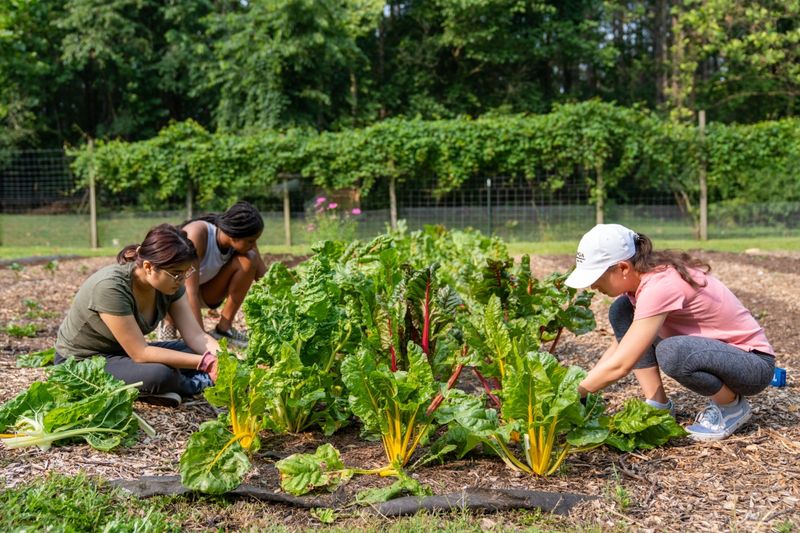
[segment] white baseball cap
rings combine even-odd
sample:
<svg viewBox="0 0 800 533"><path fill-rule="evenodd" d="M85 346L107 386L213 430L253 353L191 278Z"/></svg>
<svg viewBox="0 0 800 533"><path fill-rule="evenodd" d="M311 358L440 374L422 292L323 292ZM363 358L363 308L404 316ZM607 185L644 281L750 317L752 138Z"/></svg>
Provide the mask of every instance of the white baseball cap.
<svg viewBox="0 0 800 533"><path fill-rule="evenodd" d="M619 224L598 224L585 234L579 243L576 258L576 268L565 281L566 285L573 288L587 288L597 281L608 268L622 261L632 258L635 254L635 241L638 236L635 232Z"/></svg>

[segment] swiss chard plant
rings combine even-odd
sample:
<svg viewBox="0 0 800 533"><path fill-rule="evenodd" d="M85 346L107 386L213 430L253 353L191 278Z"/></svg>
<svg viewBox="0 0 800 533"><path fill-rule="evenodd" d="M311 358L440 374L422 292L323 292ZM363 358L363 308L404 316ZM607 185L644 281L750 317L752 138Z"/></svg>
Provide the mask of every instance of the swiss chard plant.
<svg viewBox="0 0 800 533"><path fill-rule="evenodd" d="M238 486L251 467L249 456L261 449L260 433L267 424L267 406L273 398L273 393L268 384L266 369L250 366L223 350L219 355L219 367L217 380L214 386L205 390L204 395L211 405L227 409L217 419L205 422L191 436L185 450L180 459L181 481L186 487L203 492L215 494L224 493Z"/></svg>
<svg viewBox="0 0 800 533"><path fill-rule="evenodd" d="M366 348L348 356L342 364L342 375L349 392L349 403L354 414L361 420L366 433L380 436L386 457L386 463L379 473L383 475L394 475L407 464L418 445L425 441L434 427L432 418L426 411L436 391L432 371L426 356L418 345L409 341L407 349L407 368L402 370L393 370L383 354L377 354Z"/></svg>
<svg viewBox="0 0 800 533"><path fill-rule="evenodd" d="M0 430L12 429L13 433L0 433L0 438L5 446L11 448L33 446L46 450L55 442L82 439L96 449L107 451L129 441L140 427L150 435L155 435L154 430L133 411L133 402L138 395L137 388L141 383L127 385L105 372L105 359L100 356L80 361L71 358L62 364L52 367L48 372L48 381L35 383L0 408Z"/></svg>
<svg viewBox="0 0 800 533"><path fill-rule="evenodd" d="M343 290L335 280L338 263L347 250L341 243L325 242L317 247L315 255L301 271L292 271L279 263L273 264L265 278L252 288L244 304L244 309L250 333L247 361L268 367L267 378L275 394L269 406L269 428L277 432L299 432L317 424L327 434L331 434L346 422L348 414L339 373L339 365L345 352L354 348L358 340L359 330L343 300Z"/></svg>
<svg viewBox="0 0 800 533"><path fill-rule="evenodd" d="M554 274L543 280L536 279L531 275L530 260L526 254L516 266L511 260L501 261L487 261L481 282L474 285L469 301L469 312L460 315L459 322L474 355L472 365L474 371L498 407L500 403L492 391L501 388L505 373L506 360L512 353L518 356L528 351L546 350L553 354L564 329L579 335L592 330L596 324L590 307L591 293L579 292L563 284L566 274Z"/></svg>
<svg viewBox="0 0 800 533"><path fill-rule="evenodd" d="M444 441L455 447L462 455L481 443L498 455L510 468L528 474L546 476L555 473L570 454L589 450L606 444L625 451L662 445L671 438L685 435L684 431L666 411L653 408L638 400L630 400L623 410L609 418L599 395L590 394L582 401L577 387L587 374L576 366L564 367L549 353L541 351L512 356L503 388L498 393L502 401L501 409L486 408L479 399L460 397L460 401L441 409L440 422L449 424L450 430Z"/></svg>
<svg viewBox="0 0 800 533"><path fill-rule="evenodd" d="M390 362L364 348L346 357L342 365L342 376L350 392L349 401L353 412L362 421L365 434L380 436L386 457L386 463L378 468L368 469L345 467L337 452L330 444L321 446L314 454L296 454L278 462L276 466L280 472L282 490L299 495L317 489L333 490L356 474L374 474L399 477L398 481L390 487L362 495L363 502L383 501L404 492L423 496L430 492L405 474L403 470L420 444L425 443L436 424L429 408L436 389L430 365L422 349L412 341L408 343L406 369L392 370Z"/></svg>

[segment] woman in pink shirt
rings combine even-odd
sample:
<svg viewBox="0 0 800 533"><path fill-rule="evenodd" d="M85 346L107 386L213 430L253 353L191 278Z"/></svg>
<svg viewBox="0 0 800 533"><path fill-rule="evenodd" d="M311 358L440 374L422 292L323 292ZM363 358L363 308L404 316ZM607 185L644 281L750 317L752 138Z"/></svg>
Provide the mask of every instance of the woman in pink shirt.
<svg viewBox="0 0 800 533"><path fill-rule="evenodd" d="M728 288L709 273L711 267L685 253L667 251L655 252L649 238L616 224L602 224L596 226L581 239L576 257L576 268L566 281L567 285L576 288L591 288L616 299L609 310L609 317L616 339L580 384L581 395L597 391L633 372L643 390L647 403L658 408L673 410L672 402L666 397L661 378L661 371L689 389L710 399L709 404L686 429L696 440L718 440L728 437L750 419L752 410L746 398L763 390L770 384L774 370L774 352L757 321Z"/></svg>

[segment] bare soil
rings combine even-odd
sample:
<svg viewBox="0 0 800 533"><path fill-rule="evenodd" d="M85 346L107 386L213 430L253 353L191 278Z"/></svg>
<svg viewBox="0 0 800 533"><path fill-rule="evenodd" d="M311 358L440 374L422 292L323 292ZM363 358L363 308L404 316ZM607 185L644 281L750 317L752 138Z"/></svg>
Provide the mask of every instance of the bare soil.
<svg viewBox="0 0 800 533"><path fill-rule="evenodd" d="M778 365L787 369L787 387L770 388L752 399L754 418L735 435L719 443L701 444L682 438L661 449L625 454L603 449L571 456L561 474L546 479L517 475L497 459L486 455L419 468L414 475L438 494L455 491L468 486L572 492L599 497L575 508L567 518L553 518L546 527L561 529L597 527L603 530L622 528L645 531L777 531L800 526L800 406L796 376L800 375L800 334L797 325L800 297L800 253L742 254L697 252L758 318L778 354ZM43 369L16 369L15 356L52 347L59 324L77 289L87 276L112 260L108 258L60 260L55 271L44 265L26 265L20 272L0 265L0 398L1 403L12 398L34 381L46 378ZM177 474L178 462L187 440L200 423L217 415L203 399L173 409L137 404L137 409L159 432L153 439L142 435L134 446L107 454L83 445L57 446L48 451L0 449L0 481L6 488L53 470L70 475L81 470L104 479ZM341 451L346 464L369 468L383 464L381 444L362 441L355 425L328 439L317 433L288 436L267 436L247 481L279 490L274 460L298 451L311 451L327 439ZM203 520L184 525L188 530L261 528L279 524L299 529L319 525L306 511L286 506L238 502L227 506L201 499L192 506L203 506ZM594 332L580 337L565 336L556 354L563 362L589 368L609 343L612 334L606 316L610 300L598 294L593 304L599 326ZM666 387L677 408L678 422L689 423L706 401L667 379ZM480 522L487 528L519 528L531 522L525 513L502 513ZM613 409L638 392L633 378L626 378L604 392ZM569 256L534 257L533 268L537 276L568 268L572 260ZM366 487L387 485L392 481L364 475L351 481L337 498L348 497ZM15 338L4 332L7 323L38 325L35 338ZM361 527L366 524L364 516L354 512L338 523ZM39 316L26 317L26 299L40 305ZM300 259L272 256L267 259L295 263Z"/></svg>

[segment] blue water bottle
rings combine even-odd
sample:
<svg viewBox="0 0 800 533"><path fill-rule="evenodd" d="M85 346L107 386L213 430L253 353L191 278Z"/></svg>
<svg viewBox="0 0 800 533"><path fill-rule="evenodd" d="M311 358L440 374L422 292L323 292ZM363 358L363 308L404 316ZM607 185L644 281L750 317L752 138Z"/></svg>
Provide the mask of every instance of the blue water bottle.
<svg viewBox="0 0 800 533"><path fill-rule="evenodd" d="M786 371L784 368L776 367L774 370L773 378L770 384L775 387L784 387L786 384Z"/></svg>

